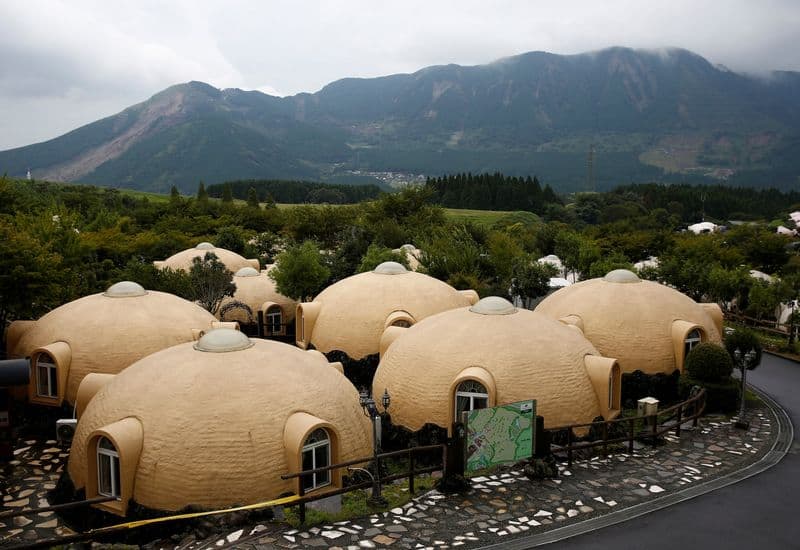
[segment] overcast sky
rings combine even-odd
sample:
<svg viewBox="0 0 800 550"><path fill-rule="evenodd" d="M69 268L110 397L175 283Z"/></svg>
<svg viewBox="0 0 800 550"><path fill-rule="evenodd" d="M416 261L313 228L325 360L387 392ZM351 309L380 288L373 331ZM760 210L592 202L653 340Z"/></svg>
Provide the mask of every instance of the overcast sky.
<svg viewBox="0 0 800 550"><path fill-rule="evenodd" d="M480 64L536 49L567 55L614 46L642 48L683 47L739 72L764 72L775 69L800 71L800 0L601 0L581 1L559 0L405 0L392 2L376 0L220 0L216 2L201 0L0 0L0 150L47 140L138 103L170 85L196 79L220 88L235 87L280 95L317 91L330 81L349 76L366 77L413 71L436 63Z"/></svg>

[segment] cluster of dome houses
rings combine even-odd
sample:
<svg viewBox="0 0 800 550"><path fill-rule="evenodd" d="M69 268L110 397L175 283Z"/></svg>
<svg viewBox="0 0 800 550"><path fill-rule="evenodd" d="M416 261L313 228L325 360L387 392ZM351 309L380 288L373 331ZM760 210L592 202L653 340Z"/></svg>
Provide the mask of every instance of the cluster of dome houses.
<svg viewBox="0 0 800 550"><path fill-rule="evenodd" d="M372 426L362 410L350 368L366 369L374 395L391 394L391 425L414 432L430 424L449 430L464 411L534 398L547 427L618 416L622 372L669 373L682 368L685 355L697 342L721 342L722 315L718 305L697 303L677 291L622 270L560 289L541 302L535 311L518 308L499 296L480 299L475 291L459 291L441 281L390 261L331 285L310 302L297 304L278 294L258 263L219 248L213 250L236 276L237 298L253 310L282 317L265 325L273 328L295 321L296 346L273 339L248 337L234 320L220 320L193 303L165 293L146 290L134 282L120 282L99 293L63 305L35 321L14 321L7 333L8 355L30 358L31 378L26 397L31 403L74 410L77 422L66 473L77 495L119 497L94 506L115 514L126 515L131 501L152 510L175 511L191 506L206 508L265 501L299 489L297 480L281 480L281 475L371 455ZM301 477L305 492L342 484L341 474L336 471ZM187 268L193 255L208 252L210 244L177 254L159 265Z"/></svg>

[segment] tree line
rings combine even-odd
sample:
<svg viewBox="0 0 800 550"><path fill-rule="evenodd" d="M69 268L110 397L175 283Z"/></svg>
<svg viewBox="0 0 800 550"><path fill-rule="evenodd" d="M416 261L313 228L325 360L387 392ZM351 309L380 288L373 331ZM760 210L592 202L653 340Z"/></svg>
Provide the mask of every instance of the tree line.
<svg viewBox="0 0 800 550"><path fill-rule="evenodd" d="M426 184L432 191L432 200L436 203L449 208L493 210L524 210L540 214L544 214L549 204L563 204L549 185L541 186L538 178L529 176L525 178L506 176L500 173L474 175L470 173L465 173L426 179Z"/></svg>
<svg viewBox="0 0 800 550"><path fill-rule="evenodd" d="M311 203L350 204L376 198L381 192L380 188L374 184L358 185L332 184L304 181L277 180L237 180L208 186L207 191L210 197L223 199L230 198L246 200L254 193L259 202L274 202L292 204Z"/></svg>

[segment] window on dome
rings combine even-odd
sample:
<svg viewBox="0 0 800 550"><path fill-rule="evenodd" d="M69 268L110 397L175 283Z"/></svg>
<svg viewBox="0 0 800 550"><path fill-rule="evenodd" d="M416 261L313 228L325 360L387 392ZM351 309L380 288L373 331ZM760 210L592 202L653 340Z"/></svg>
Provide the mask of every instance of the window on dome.
<svg viewBox="0 0 800 550"><path fill-rule="evenodd" d="M478 409L483 409L488 407L489 397L487 390L483 385L474 380L465 380L458 385L455 395L455 418L456 422L460 422L462 417L462 413Z"/></svg>
<svg viewBox="0 0 800 550"><path fill-rule="evenodd" d="M302 449L302 470L306 471L329 466L331 463L331 456L330 439L326 430L322 428L318 428L311 433L307 439ZM305 491L310 491L330 484L330 470L303 475L303 487Z"/></svg>
<svg viewBox="0 0 800 550"><path fill-rule="evenodd" d="M266 327L267 335L277 335L282 334L282 312L280 306L270 306L266 314Z"/></svg>
<svg viewBox="0 0 800 550"><path fill-rule="evenodd" d="M43 397L58 398L58 368L53 359L48 354L42 353L36 357L36 365L35 370L37 395Z"/></svg>
<svg viewBox="0 0 800 550"><path fill-rule="evenodd" d="M688 333L684 341L684 363L686 358L692 349L701 342L701 334L698 329L694 329Z"/></svg>
<svg viewBox="0 0 800 550"><path fill-rule="evenodd" d="M98 485L98 492L100 495L119 498L121 496L120 483L120 471L119 454L113 443L108 439L104 437L99 437L97 445L97 463Z"/></svg>
<svg viewBox="0 0 800 550"><path fill-rule="evenodd" d="M393 326L403 328L409 328L411 327L411 323L409 320L405 319L399 319L392 322L391 326Z"/></svg>

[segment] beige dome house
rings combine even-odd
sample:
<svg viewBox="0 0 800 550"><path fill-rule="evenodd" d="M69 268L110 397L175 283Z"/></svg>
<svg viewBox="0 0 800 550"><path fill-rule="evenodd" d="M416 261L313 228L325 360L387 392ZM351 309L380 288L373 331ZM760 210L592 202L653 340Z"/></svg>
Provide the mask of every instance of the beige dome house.
<svg viewBox="0 0 800 550"><path fill-rule="evenodd" d="M398 262L383 262L372 271L355 275L342 280L325 289L311 303L302 303L297 306L296 321L296 344L303 349L311 346L325 353L337 350L345 353L351 358L357 360L379 352L381 335L387 326L410 326L431 315L451 309L470 305L476 302L478 297L474 290L458 291L438 279L408 270Z"/></svg>
<svg viewBox="0 0 800 550"><path fill-rule="evenodd" d="M15 321L9 328L7 336L8 355L31 358L31 378L28 395L30 401L40 405L60 406L65 402L73 405L80 382L89 373L116 374L141 358L154 352L184 342L192 341L201 331L210 330L217 321L212 315L197 305L171 294L146 290L136 283L126 281L110 286L106 292L84 297L56 308L36 321Z"/></svg>
<svg viewBox="0 0 800 550"><path fill-rule="evenodd" d="M371 455L371 426L360 405L358 391L341 373L341 365L328 362L320 353L303 351L286 343L250 338L237 330L211 330L194 343L181 344L147 356L116 376L91 376L81 385L77 407L79 420L71 448L67 472L76 490L85 489L86 499L104 495L120 499L95 506L125 516L130 499L150 509L175 512L190 505L206 509L266 501L297 490L303 482L305 491L341 486L341 470L317 473L302 479L281 480L282 474L316 468Z"/></svg>
<svg viewBox="0 0 800 550"><path fill-rule="evenodd" d="M246 259L236 253L226 249L216 247L212 244L207 242L201 242L193 248L187 249L177 253L162 261L157 261L153 262L154 266L159 269L169 268L173 270L180 270L189 271L195 257L204 258L207 252L213 252L221 262L225 265L227 269L235 273L240 269L244 267L251 267L258 271L260 268L260 263L258 259Z"/></svg>
<svg viewBox="0 0 800 550"><path fill-rule="evenodd" d="M218 310L219 320L247 324L258 324L260 316L263 324L263 332L258 336L286 336L288 327L294 320L296 307L298 302L277 292L274 281L267 275L272 266L266 269L259 272L253 267L245 267L240 269L234 274L233 281L236 286L236 291L233 297L224 298ZM240 304L247 306L245 310Z"/></svg>
<svg viewBox="0 0 800 550"><path fill-rule="evenodd" d="M405 258L411 271L418 271L421 265L420 259L422 256L422 251L414 246L413 244L405 244L400 247L391 251L397 254L402 254Z"/></svg>
<svg viewBox="0 0 800 550"><path fill-rule="evenodd" d="M722 325L722 312L717 304L699 304L678 291L658 283L640 279L635 273L625 270L614 270L602 278L587 280L562 289L547 297L537 306L536 311L580 330L601 354L616 357L623 372L629 373L639 370L650 375L660 373L669 374L677 370L682 371L686 354L699 342L721 343Z"/></svg>
<svg viewBox="0 0 800 550"><path fill-rule="evenodd" d="M538 313L516 308L504 298L487 297L472 306L452 310L429 317L411 328L388 328L382 341L383 354L373 382L373 395L380 395L387 389L391 397L391 419L393 424L415 432L428 423L451 430L453 423L460 420L461 412L529 399L537 399L537 414L544 416L545 427L592 422L598 415L611 420L620 412L620 370L615 359L602 357L591 343L577 331Z"/></svg>

